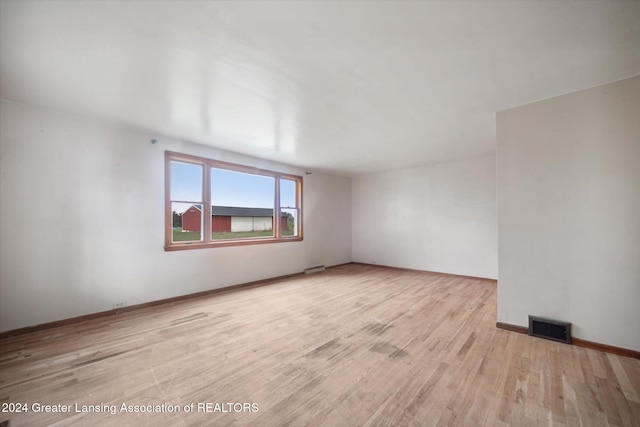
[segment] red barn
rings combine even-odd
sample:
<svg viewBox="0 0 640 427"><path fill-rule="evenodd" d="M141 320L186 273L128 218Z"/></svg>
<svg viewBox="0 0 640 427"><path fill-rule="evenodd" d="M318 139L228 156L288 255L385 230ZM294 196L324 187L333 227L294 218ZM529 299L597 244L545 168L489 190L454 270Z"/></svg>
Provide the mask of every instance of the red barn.
<svg viewBox="0 0 640 427"><path fill-rule="evenodd" d="M212 206L212 232L233 232L273 230L273 209L267 208L250 208L244 207ZM200 232L202 223L201 218L201 207L193 205L182 214L182 230L185 232ZM281 220L281 230L289 230L289 219L290 215L286 213L282 213Z"/></svg>
<svg viewBox="0 0 640 427"><path fill-rule="evenodd" d="M201 228L201 211L200 207L194 205L182 213L182 231L187 232L200 232Z"/></svg>

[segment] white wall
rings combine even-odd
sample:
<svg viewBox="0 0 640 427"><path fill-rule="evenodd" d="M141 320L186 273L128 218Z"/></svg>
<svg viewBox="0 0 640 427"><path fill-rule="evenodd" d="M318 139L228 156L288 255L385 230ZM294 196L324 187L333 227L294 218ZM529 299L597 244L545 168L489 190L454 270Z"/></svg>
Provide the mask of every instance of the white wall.
<svg viewBox="0 0 640 427"><path fill-rule="evenodd" d="M572 322L574 335L578 338L640 351L640 76L633 78L503 111L497 114L498 150L499 254L498 321L524 326L528 324L527 315L537 315Z"/></svg>
<svg viewBox="0 0 640 427"><path fill-rule="evenodd" d="M114 303L124 301L130 305L297 272L317 264L334 265L351 261L350 179L316 173L304 177L304 241L287 243L171 252L164 252L164 150L170 150L303 175L304 171L262 160L94 121L60 114L2 100L0 106L0 331L112 309ZM336 224L331 221L336 211L344 213L343 221ZM152 146L150 138L158 138L159 142Z"/></svg>
<svg viewBox="0 0 640 427"><path fill-rule="evenodd" d="M353 179L352 184L353 261L392 266L490 278L497 278L496 192L495 171L495 156L490 156L433 166L360 176Z"/></svg>

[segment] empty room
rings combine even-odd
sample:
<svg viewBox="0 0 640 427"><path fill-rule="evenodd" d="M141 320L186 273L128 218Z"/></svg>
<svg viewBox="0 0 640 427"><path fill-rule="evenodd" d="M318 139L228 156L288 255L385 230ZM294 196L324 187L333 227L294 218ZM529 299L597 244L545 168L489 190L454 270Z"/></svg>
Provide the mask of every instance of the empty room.
<svg viewBox="0 0 640 427"><path fill-rule="evenodd" d="M0 426L640 426L640 2L620 0L426 1L0 0Z"/></svg>

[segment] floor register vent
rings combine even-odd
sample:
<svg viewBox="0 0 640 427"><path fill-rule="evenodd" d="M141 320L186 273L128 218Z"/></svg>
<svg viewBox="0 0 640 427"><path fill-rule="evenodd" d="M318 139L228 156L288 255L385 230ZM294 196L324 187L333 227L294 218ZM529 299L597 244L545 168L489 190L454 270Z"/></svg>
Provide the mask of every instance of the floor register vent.
<svg viewBox="0 0 640 427"><path fill-rule="evenodd" d="M571 324L566 322L557 321L529 315L529 322L528 335L549 339L570 344L571 342Z"/></svg>

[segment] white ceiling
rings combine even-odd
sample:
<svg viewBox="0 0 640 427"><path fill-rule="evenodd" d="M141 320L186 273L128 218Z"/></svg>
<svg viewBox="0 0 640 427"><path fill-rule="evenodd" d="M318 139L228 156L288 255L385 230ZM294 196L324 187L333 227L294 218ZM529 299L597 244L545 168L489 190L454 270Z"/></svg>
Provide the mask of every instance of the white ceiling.
<svg viewBox="0 0 640 427"><path fill-rule="evenodd" d="M73 114L99 118L156 133L300 166L347 175L430 164L489 154L495 151L495 111L640 74L640 1L282 1L221 2L205 1L50 1L0 0L0 97Z"/></svg>

